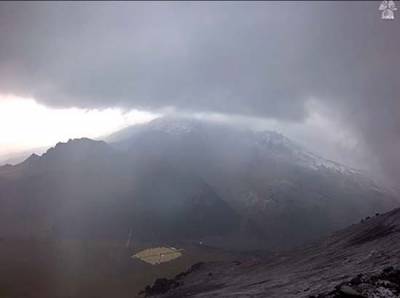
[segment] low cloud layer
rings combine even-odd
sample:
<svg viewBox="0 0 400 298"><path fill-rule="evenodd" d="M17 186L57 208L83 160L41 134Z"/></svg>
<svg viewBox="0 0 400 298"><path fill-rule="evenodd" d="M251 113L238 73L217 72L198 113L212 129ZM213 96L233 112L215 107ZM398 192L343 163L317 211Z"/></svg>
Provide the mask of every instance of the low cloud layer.
<svg viewBox="0 0 400 298"><path fill-rule="evenodd" d="M312 2L266 2L116 3L0 3L0 92L32 97L49 106L100 108L116 107L142 109L154 111L170 108L186 112L210 112L273 119L287 123L305 123L310 117L309 101L317 102L326 115L361 141L366 150L378 159L388 178L400 184L400 86L399 82L400 58L400 15L389 21L381 20L377 2Z"/></svg>

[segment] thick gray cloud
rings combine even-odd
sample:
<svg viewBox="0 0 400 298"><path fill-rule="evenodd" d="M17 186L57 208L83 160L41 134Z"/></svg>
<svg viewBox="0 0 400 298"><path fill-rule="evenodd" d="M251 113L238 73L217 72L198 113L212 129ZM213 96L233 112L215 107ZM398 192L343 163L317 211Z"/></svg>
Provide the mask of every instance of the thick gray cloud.
<svg viewBox="0 0 400 298"><path fill-rule="evenodd" d="M122 3L0 3L0 93L10 92L19 95L29 95L46 104L56 106L105 107L114 106L152 110L170 107L186 111L207 111L273 118L281 121L300 122L308 117L307 102L310 97L321 102L333 117L364 140L370 151L378 157L390 178L400 183L400 88L399 84L400 50L400 15L392 21L380 20L379 2L323 2L262 2Z"/></svg>

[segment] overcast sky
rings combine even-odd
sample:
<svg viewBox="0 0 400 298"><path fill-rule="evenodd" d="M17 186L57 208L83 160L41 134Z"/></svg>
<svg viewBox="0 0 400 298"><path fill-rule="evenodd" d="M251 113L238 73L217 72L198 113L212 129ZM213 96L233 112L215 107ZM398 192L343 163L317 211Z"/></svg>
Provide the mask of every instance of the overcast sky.
<svg viewBox="0 0 400 298"><path fill-rule="evenodd" d="M133 110L146 111L143 119L150 115L171 111L208 117L223 117L251 126L268 126L281 131L328 157L386 174L386 178L400 184L400 13L392 20L381 20L378 2L316 2L275 2L170 2L148 3L137 2L39 3L0 3L0 103L10 99L10 95L22 102L33 102L49 111L79 111L92 112L117 111L119 119ZM17 121L29 127L29 114L24 119L15 115L6 129L10 134ZM141 116L134 121L121 122L118 126L136 122Z"/></svg>

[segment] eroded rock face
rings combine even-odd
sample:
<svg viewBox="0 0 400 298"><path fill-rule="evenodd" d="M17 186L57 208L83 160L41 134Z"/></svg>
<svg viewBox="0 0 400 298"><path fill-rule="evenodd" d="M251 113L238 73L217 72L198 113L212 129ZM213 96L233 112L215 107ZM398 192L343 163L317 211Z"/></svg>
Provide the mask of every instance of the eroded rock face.
<svg viewBox="0 0 400 298"><path fill-rule="evenodd" d="M384 269L383 271L378 274L359 274L348 282L345 282L338 285L336 287L332 292L319 294L315 296L311 296L309 297L324 298L361 297L370 298L395 298L400 297L400 269L389 266Z"/></svg>

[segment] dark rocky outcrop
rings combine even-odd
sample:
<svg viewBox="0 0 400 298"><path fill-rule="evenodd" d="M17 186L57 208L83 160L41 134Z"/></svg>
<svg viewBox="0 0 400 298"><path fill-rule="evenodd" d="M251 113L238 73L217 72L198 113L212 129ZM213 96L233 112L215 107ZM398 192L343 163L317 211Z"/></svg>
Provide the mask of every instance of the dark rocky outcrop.
<svg viewBox="0 0 400 298"><path fill-rule="evenodd" d="M171 290L183 284L183 283L182 279L189 274L199 269L204 264L200 262L193 265L188 270L177 275L172 279L160 278L156 279L152 286L147 286L144 290L139 293L139 295L144 295L145 297L149 297L164 294L170 290Z"/></svg>

